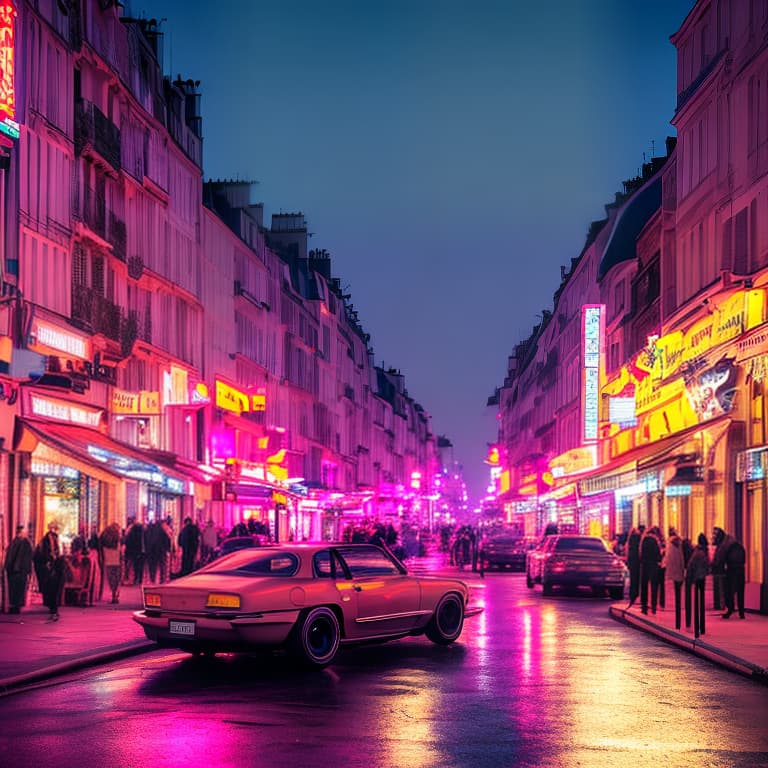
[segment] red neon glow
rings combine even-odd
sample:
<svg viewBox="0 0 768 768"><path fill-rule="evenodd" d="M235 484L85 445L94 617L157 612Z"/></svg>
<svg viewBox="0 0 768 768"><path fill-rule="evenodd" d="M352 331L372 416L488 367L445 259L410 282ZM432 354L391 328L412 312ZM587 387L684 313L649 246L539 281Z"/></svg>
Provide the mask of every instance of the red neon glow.
<svg viewBox="0 0 768 768"><path fill-rule="evenodd" d="M4 2L0 4L0 112L15 121L15 92L14 81L15 57L14 20L16 16L16 10L12 3Z"/></svg>

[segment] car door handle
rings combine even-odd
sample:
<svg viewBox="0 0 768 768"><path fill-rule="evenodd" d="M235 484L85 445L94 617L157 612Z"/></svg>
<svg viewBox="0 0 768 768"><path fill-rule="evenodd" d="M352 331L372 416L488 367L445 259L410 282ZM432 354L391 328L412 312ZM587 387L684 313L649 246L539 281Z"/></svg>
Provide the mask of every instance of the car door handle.
<svg viewBox="0 0 768 768"><path fill-rule="evenodd" d="M353 588L356 592L360 592L362 591L362 587L358 585L354 585Z"/></svg>

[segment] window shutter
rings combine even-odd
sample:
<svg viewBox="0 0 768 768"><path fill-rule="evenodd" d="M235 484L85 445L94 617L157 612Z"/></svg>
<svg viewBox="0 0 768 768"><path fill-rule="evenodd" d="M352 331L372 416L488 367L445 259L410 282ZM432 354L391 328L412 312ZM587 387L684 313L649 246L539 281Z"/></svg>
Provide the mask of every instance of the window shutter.
<svg viewBox="0 0 768 768"><path fill-rule="evenodd" d="M739 275L743 275L748 273L748 210L745 206L736 216L734 238L733 273Z"/></svg>

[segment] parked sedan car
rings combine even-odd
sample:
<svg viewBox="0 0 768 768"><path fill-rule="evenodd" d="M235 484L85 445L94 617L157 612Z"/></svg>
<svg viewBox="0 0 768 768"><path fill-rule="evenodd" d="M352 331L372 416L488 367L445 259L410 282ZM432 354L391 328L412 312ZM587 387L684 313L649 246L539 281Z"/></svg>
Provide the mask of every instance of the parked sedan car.
<svg viewBox="0 0 768 768"><path fill-rule="evenodd" d="M323 667L331 663L341 645L373 641L385 641L412 635L425 635L436 644L453 644L461 634L465 618L479 613L483 608L469 605L468 586L459 579L410 576L401 562L377 546L366 544L333 544L324 543L253 547L229 554L188 575L166 584L143 587L143 609L132 616L143 628L147 637L163 646L176 647L193 653L248 652L284 646L311 667Z"/></svg>
<svg viewBox="0 0 768 768"><path fill-rule="evenodd" d="M526 571L526 556L528 552L536 543L529 538L513 533L498 533L490 535L482 540L478 557L480 570L482 571L494 568L508 568L515 571Z"/></svg>
<svg viewBox="0 0 768 768"><path fill-rule="evenodd" d="M624 591L626 568L624 562L608 549L601 537L571 534L562 534L548 537L537 562L538 571L528 577L528 585L531 589L537 581L541 583L544 596L551 594L555 587L590 587L595 594L603 594L607 591L612 599L621 599Z"/></svg>
<svg viewBox="0 0 768 768"><path fill-rule="evenodd" d="M529 588L533 588L536 583L541 583L541 574L543 561L548 555L549 549L553 542L553 535L544 535L535 546L526 553L526 583Z"/></svg>

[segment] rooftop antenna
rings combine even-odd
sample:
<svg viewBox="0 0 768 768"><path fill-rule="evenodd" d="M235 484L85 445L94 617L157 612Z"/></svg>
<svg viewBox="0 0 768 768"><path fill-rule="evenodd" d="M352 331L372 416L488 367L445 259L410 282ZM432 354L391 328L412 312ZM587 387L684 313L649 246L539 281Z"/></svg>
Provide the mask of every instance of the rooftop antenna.
<svg viewBox="0 0 768 768"><path fill-rule="evenodd" d="M651 156L652 158L655 157L655 140L651 140Z"/></svg>

